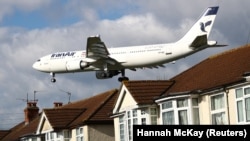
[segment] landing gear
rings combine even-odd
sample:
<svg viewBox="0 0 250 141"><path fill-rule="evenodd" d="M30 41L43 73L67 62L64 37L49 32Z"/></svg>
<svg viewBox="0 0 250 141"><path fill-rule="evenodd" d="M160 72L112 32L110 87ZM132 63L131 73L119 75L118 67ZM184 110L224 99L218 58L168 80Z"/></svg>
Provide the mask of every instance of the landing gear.
<svg viewBox="0 0 250 141"><path fill-rule="evenodd" d="M120 82L125 81L123 80L128 81L129 79L129 78L125 76L125 69L122 69L121 71L122 77L119 77L118 80Z"/></svg>
<svg viewBox="0 0 250 141"><path fill-rule="evenodd" d="M57 82L56 81L55 77L55 73L51 72L50 75L52 76L51 81L53 83Z"/></svg>

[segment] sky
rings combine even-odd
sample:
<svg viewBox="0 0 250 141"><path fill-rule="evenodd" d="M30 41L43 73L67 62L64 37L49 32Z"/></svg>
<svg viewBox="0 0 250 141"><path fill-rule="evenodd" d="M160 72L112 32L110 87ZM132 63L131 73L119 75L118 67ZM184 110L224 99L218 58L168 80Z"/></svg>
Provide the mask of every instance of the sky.
<svg viewBox="0 0 250 141"><path fill-rule="evenodd" d="M209 48L185 58L178 60L174 63L165 64L165 68L157 69L139 69L135 71L126 70L126 75L131 80L167 80L191 67L212 55L220 53L249 43L250 27L250 0L194 0L190 1L180 0L139 0L135 1L129 0L38 0L21 0L17 1L13 0L0 0L0 84L0 129L9 129L24 120L24 110L26 106L26 100L37 100L37 105L41 112L43 108L52 108L54 102L62 102L65 104L93 96L107 91L113 89L119 89L121 85L117 80L119 76L108 79L100 80L95 78L95 72L88 72L64 74L56 74L57 83L50 83L51 75L37 71L32 68L32 64L42 56L55 52L62 51L67 51L82 50L86 48L86 40L88 36L97 35L99 34L107 47L112 47L153 44L162 43L175 42L187 32L207 7L214 6L220 6L213 28L209 37L210 40L216 40L222 44L228 44L228 46L221 48Z"/></svg>

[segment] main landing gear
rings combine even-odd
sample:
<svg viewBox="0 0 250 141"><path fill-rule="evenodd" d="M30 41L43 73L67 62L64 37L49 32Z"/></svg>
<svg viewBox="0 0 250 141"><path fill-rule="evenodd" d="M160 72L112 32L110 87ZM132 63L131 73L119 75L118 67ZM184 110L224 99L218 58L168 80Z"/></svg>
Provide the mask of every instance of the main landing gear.
<svg viewBox="0 0 250 141"><path fill-rule="evenodd" d="M50 75L52 76L51 81L53 83L57 82L56 81L55 77L55 73L51 72Z"/></svg>
<svg viewBox="0 0 250 141"><path fill-rule="evenodd" d="M129 79L129 78L125 76L125 69L123 69L122 68L121 73L122 76L118 78L118 81L121 82L125 80L126 81L130 80Z"/></svg>

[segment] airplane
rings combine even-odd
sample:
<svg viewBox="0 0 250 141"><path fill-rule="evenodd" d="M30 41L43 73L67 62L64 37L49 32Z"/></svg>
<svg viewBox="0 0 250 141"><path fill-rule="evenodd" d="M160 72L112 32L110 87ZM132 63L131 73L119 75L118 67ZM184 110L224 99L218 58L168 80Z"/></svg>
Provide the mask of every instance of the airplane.
<svg viewBox="0 0 250 141"><path fill-rule="evenodd" d="M135 71L139 68L152 68L165 67L164 64L166 63L173 62L179 59L184 58L197 52L205 49L211 47L217 47L228 46L226 45L218 45L216 41L209 41L208 38L215 20L219 6L215 6L213 7L208 7L205 11L201 16L186 34L176 42L159 44L144 45L124 47L119 47L107 48L104 42L101 40L100 35L94 36L89 36L87 39L86 50L74 51L58 52L50 54L40 58L34 63L32 67L37 70L42 72L49 73L52 77L50 82L56 82L55 75L57 73L72 73L77 72L96 71L96 79L107 79L117 75L121 73L121 77L118 78L118 81L129 80L129 78L125 76L125 69L129 69Z"/></svg>

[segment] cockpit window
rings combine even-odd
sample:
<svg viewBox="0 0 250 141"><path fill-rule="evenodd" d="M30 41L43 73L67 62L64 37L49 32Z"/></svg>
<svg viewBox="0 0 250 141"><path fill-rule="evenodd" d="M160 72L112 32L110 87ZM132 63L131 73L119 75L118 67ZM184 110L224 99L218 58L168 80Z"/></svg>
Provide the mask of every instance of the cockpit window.
<svg viewBox="0 0 250 141"><path fill-rule="evenodd" d="M37 62L40 62L42 60L38 59Z"/></svg>

